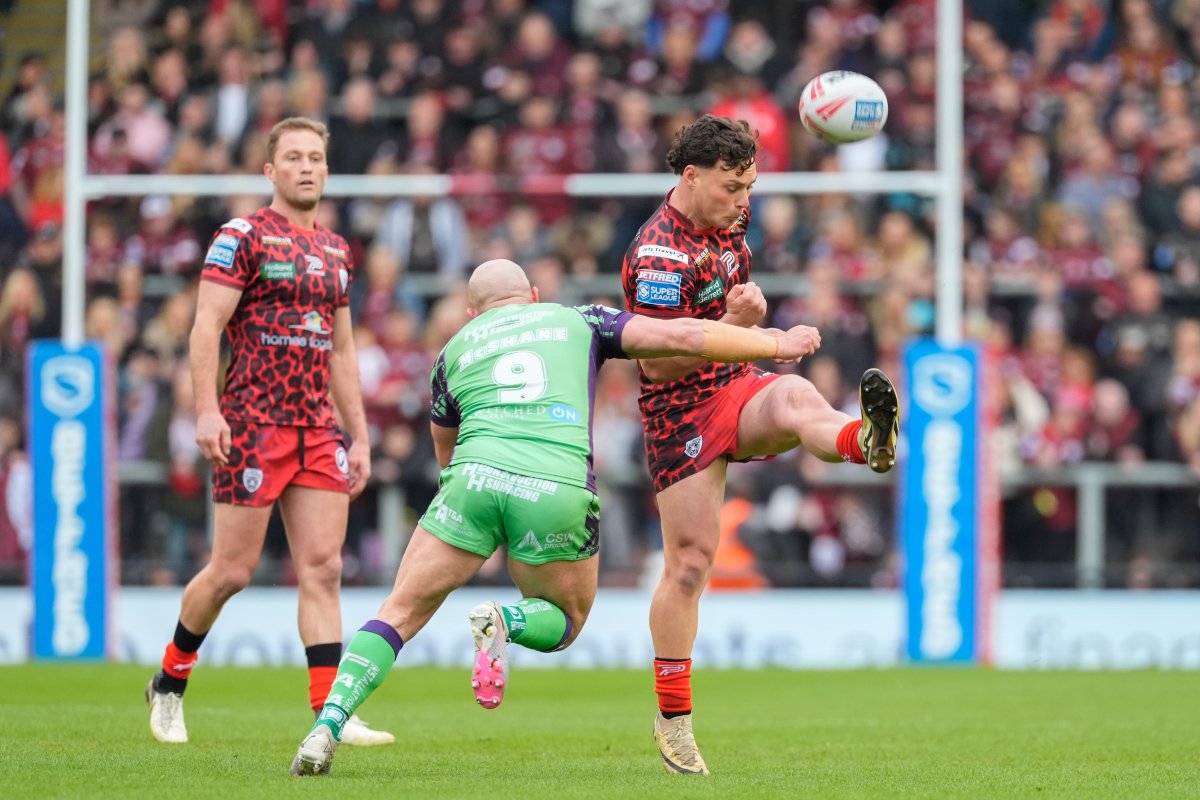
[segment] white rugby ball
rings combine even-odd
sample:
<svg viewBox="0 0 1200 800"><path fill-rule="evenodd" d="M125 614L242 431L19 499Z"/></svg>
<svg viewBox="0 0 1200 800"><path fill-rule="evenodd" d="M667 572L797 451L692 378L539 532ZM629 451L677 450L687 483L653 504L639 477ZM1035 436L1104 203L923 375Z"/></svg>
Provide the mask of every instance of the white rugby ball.
<svg viewBox="0 0 1200 800"><path fill-rule="evenodd" d="M819 74L805 86L799 104L799 114L803 126L813 134L833 144L841 144L859 141L869 138L882 130L888 115L888 99L879 84L868 76L848 71L834 71Z"/></svg>

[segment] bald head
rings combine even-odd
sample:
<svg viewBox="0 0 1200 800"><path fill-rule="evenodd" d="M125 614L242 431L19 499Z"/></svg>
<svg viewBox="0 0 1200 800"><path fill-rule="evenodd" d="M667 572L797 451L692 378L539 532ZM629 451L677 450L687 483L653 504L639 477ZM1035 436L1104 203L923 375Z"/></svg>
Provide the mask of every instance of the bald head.
<svg viewBox="0 0 1200 800"><path fill-rule="evenodd" d="M468 282L468 309L478 314L498 305L536 302L536 296L523 269L517 263L504 259L495 259L483 263L474 270Z"/></svg>

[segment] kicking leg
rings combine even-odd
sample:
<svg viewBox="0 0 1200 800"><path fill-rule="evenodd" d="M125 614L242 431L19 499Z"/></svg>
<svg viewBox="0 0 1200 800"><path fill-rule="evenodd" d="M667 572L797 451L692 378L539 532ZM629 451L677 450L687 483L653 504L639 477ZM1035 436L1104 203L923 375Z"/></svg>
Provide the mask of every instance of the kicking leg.
<svg viewBox="0 0 1200 800"><path fill-rule="evenodd" d="M887 472L894 465L899 413L898 401L893 384L879 369L869 369L863 375L859 388L861 419L857 420L831 407L810 382L797 376L782 376L754 396L744 407L739 418L737 459L781 453L801 445L823 461L866 463L876 472Z"/></svg>

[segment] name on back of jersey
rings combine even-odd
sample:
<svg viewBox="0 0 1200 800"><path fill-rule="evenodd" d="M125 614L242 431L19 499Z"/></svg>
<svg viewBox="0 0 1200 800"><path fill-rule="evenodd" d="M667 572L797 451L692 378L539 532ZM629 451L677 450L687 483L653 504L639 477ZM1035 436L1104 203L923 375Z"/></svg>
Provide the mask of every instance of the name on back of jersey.
<svg viewBox="0 0 1200 800"><path fill-rule="evenodd" d="M564 342L568 340L568 329L564 327L541 327L532 330L524 331L519 334L501 336L479 346L465 350L459 357L457 363L460 368L500 351L539 342L555 341Z"/></svg>
<svg viewBox="0 0 1200 800"><path fill-rule="evenodd" d="M652 305L665 307L672 306L678 306L682 303L681 292L682 277L680 274L655 270L637 270L636 297L638 303L645 305Z"/></svg>

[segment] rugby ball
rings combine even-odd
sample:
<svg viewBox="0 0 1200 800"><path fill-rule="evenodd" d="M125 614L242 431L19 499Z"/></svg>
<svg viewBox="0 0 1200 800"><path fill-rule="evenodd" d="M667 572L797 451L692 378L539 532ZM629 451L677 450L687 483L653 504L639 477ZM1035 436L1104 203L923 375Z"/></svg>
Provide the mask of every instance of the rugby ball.
<svg viewBox="0 0 1200 800"><path fill-rule="evenodd" d="M799 104L799 113L802 124L808 131L830 143L841 144L860 141L871 137L882 129L888 116L888 99L878 83L865 75L848 71L834 71L819 74L805 86Z"/></svg>

